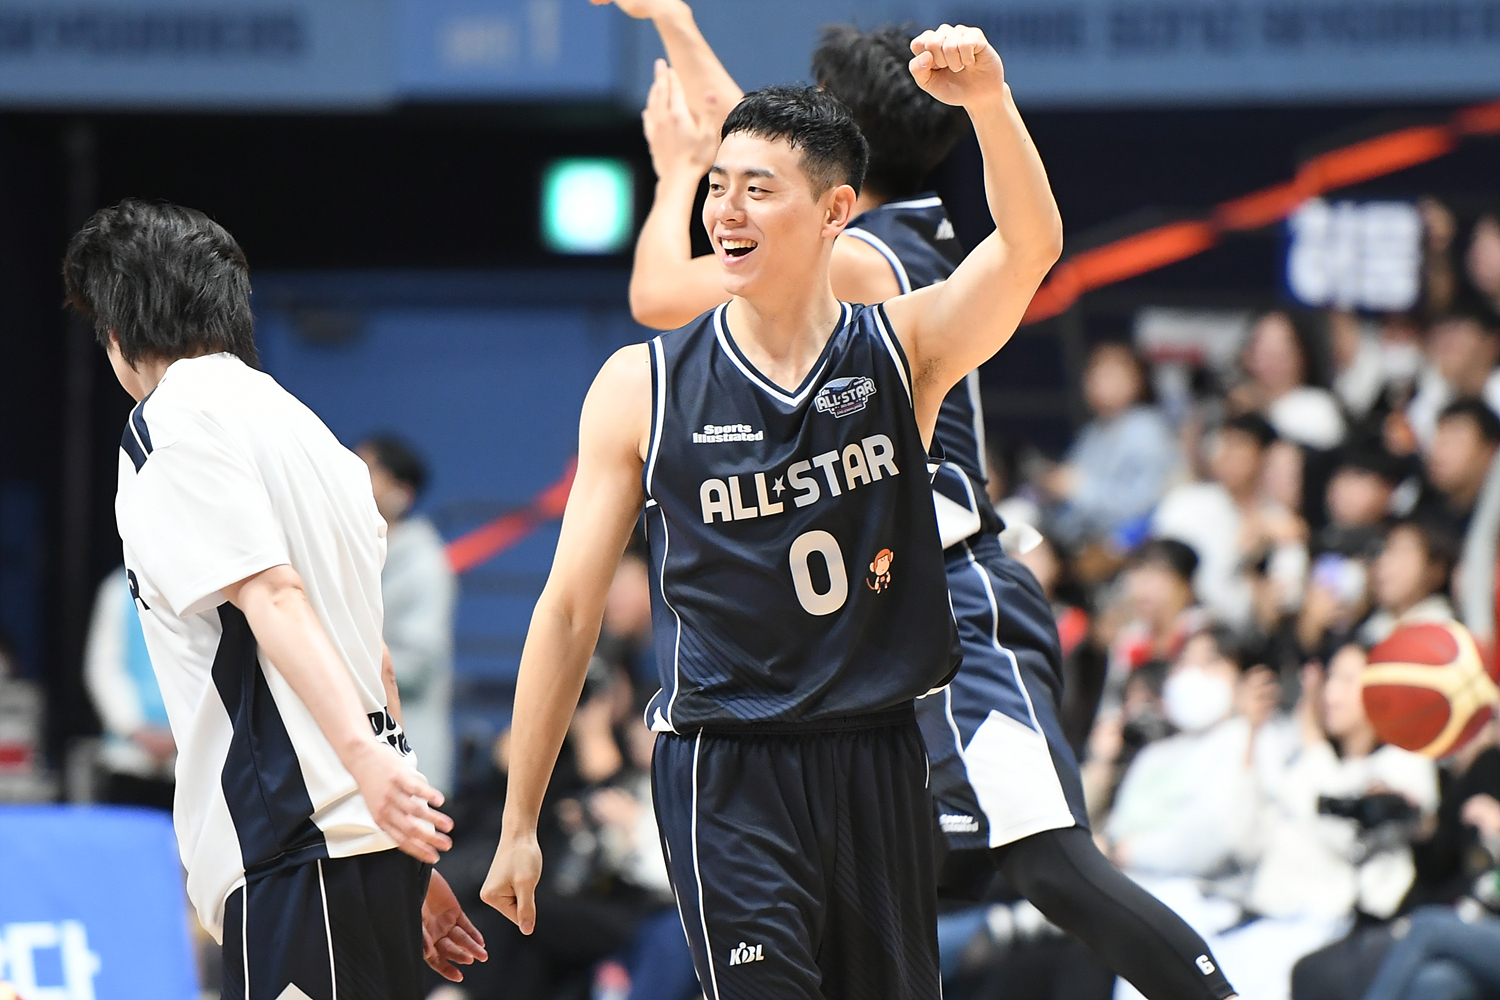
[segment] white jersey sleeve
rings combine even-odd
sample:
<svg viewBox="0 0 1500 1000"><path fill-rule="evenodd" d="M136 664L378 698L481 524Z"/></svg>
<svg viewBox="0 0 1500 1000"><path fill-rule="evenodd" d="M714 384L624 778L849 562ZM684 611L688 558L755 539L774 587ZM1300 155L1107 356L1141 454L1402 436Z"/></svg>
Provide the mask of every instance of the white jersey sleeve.
<svg viewBox="0 0 1500 1000"><path fill-rule="evenodd" d="M271 567L291 562L288 546L275 518L269 494L253 463L223 436L213 436L207 429L188 426L177 439L156 448L138 476L127 504L119 512L121 534L128 540L135 557L172 613L184 618L223 603L221 589Z"/></svg>

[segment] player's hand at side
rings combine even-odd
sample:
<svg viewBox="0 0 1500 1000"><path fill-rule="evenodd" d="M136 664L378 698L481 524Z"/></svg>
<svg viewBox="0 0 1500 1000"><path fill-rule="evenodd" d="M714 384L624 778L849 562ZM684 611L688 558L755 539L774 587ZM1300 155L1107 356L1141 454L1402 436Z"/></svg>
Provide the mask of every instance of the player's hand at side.
<svg viewBox="0 0 1500 1000"><path fill-rule="evenodd" d="M427 964L445 978L453 982L462 982L464 973L455 966L487 961L487 956L483 937L464 912L460 903L442 875L433 870L422 908L423 952Z"/></svg>
<svg viewBox="0 0 1500 1000"><path fill-rule="evenodd" d="M630 17L637 19L653 19L664 15L684 6L683 0L589 0L594 6L614 5Z"/></svg>
<svg viewBox="0 0 1500 1000"><path fill-rule="evenodd" d="M511 836L507 830L502 836L489 872L481 891L481 899L516 924L523 934L531 934L535 926L535 894L542 868L542 855L534 833L523 836Z"/></svg>
<svg viewBox="0 0 1500 1000"><path fill-rule="evenodd" d="M702 177L712 165L719 146L718 136L714 130L699 123L692 114L678 74L662 58L655 61L654 79L642 117L643 129L658 178L681 173L689 175L695 180ZM711 108L715 103L715 95L710 94L705 97Z"/></svg>
<svg viewBox="0 0 1500 1000"><path fill-rule="evenodd" d="M911 41L912 58L908 66L917 84L937 100L952 106L968 106L1004 96L1004 69L1001 59L979 28L943 24L938 28L925 31Z"/></svg>
<svg viewBox="0 0 1500 1000"><path fill-rule="evenodd" d="M405 765L397 754L373 740L348 766L377 824L395 843L400 850L426 863L436 863L440 852L452 847L452 840L445 834L453 828L452 820L434 808L443 803L443 795L433 788L416 772Z"/></svg>

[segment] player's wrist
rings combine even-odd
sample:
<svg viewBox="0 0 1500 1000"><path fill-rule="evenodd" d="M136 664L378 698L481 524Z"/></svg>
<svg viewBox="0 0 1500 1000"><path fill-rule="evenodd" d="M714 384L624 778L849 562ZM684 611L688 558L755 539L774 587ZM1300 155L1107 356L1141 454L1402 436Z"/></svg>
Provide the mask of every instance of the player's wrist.
<svg viewBox="0 0 1500 1000"><path fill-rule="evenodd" d="M651 15L652 20L660 27L677 28L693 26L695 22L691 6L684 0L661 0Z"/></svg>

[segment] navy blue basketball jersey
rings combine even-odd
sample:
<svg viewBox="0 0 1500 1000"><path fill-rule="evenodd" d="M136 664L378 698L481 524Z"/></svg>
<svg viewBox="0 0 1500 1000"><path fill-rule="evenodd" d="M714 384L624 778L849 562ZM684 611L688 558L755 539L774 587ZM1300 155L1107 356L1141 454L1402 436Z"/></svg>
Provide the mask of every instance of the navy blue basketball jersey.
<svg viewBox="0 0 1500 1000"><path fill-rule="evenodd" d="M944 683L956 665L955 638L925 450L914 418L907 361L880 308L843 305L838 327L802 385L789 392L760 374L734 343L723 306L651 342L654 404L651 443L644 472L646 533L652 561L654 631L662 688L647 710L647 722L658 731L686 732L759 723L814 724L896 708Z"/></svg>
<svg viewBox="0 0 1500 1000"><path fill-rule="evenodd" d="M934 479L934 495L943 529L944 544L951 544L980 530L995 530L1000 525L985 497L986 463L983 413L977 368L949 391L940 408L934 438L947 465L938 470ZM939 196L928 194L912 199L885 203L858 216L843 233L873 246L890 263L902 294L945 280L961 262L965 254Z"/></svg>

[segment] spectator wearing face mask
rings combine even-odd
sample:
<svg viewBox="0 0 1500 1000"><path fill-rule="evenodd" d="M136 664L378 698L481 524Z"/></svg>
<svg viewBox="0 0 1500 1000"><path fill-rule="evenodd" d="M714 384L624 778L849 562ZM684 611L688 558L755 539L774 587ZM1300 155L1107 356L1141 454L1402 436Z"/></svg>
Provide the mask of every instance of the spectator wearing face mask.
<svg viewBox="0 0 1500 1000"><path fill-rule="evenodd" d="M1084 374L1084 395L1093 418L1079 433L1063 462L1042 478L1043 490L1059 505L1051 531L1065 545L1076 546L1109 534L1148 514L1161 497L1180 464L1175 436L1161 411L1148 401L1149 385L1143 364L1127 344L1105 343L1094 347Z"/></svg>
<svg viewBox="0 0 1500 1000"><path fill-rule="evenodd" d="M1161 695L1165 716L1180 732L1145 746L1127 770L1104 830L1113 858L1123 869L1149 877L1212 880L1231 877L1249 869L1259 852L1260 785L1277 753L1274 748L1267 754L1258 737L1275 710L1280 688L1264 667L1243 674L1234 638L1224 627L1211 627L1194 634L1169 670Z"/></svg>

